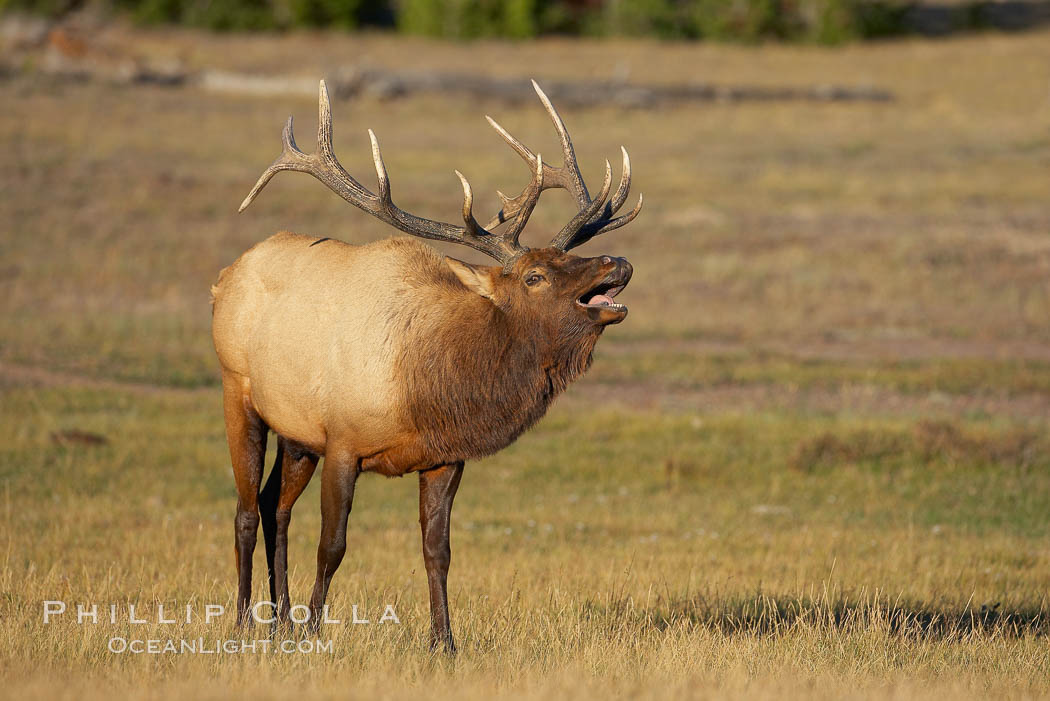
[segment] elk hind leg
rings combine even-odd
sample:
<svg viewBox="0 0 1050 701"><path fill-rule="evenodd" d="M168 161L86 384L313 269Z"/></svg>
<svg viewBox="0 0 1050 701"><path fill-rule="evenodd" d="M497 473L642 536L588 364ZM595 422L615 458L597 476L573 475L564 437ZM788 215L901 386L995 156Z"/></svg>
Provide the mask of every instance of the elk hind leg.
<svg viewBox="0 0 1050 701"><path fill-rule="evenodd" d="M268 581L270 596L269 600L275 607L276 612L277 601L276 584L274 569L275 562L277 535L276 515L277 505L282 484L283 459L285 448L285 440L278 435L277 450L274 464L263 488L259 494L259 508L264 539L268 572Z"/></svg>
<svg viewBox="0 0 1050 701"><path fill-rule="evenodd" d="M287 572L287 541L292 507L307 486L316 468L319 457L292 441L278 437L278 452L273 469L260 496L260 508L266 546L271 601L276 605L276 619L281 623L289 621L290 601Z"/></svg>
<svg viewBox="0 0 1050 701"><path fill-rule="evenodd" d="M238 622L243 624L247 621L251 597L252 559L256 543L259 522L258 495L263 469L268 428L251 406L248 396L248 379L233 372L223 372L224 415L232 465L238 496L235 524L235 555L238 572L238 593L237 602Z"/></svg>

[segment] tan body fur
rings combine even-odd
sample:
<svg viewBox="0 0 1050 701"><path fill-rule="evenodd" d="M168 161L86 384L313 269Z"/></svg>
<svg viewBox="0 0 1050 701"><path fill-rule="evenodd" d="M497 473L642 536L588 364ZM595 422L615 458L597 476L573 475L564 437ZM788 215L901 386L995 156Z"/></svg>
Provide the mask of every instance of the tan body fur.
<svg viewBox="0 0 1050 701"><path fill-rule="evenodd" d="M363 457L393 446L408 429L396 384L393 363L407 341L398 328L401 316L424 316L420 294L405 281L405 269L446 267L441 256L427 245L410 239L390 239L359 247L328 239L322 240L290 233L280 233L249 250L221 273L214 291L213 337L223 371L239 376L245 399L275 432L323 456L331 445ZM464 303L472 295L464 288Z"/></svg>

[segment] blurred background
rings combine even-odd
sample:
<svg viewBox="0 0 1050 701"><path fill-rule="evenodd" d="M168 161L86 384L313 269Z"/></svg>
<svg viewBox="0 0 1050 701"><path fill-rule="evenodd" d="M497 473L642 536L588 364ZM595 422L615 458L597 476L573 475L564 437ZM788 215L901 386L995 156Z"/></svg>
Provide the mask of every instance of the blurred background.
<svg viewBox="0 0 1050 701"><path fill-rule="evenodd" d="M586 243L579 253L627 256L637 273L622 297L631 315L601 339L593 368L536 428L504 453L468 467L454 519L453 619L467 655L501 645L503 662L479 657L474 688L481 697L494 667L510 687L545 674L612 684L635 672L679 683L690 666L664 667L666 659L706 659L712 685L767 673L767 683L842 692L925 679L1015 695L1046 693L1050 667L1046 645L1050 561L1050 2L916 2L834 0L0 0L0 462L7 612L33 614L46 592L73 591L126 601L150 581L154 600L231 593L233 489L223 431L208 298L216 274L250 246L281 228L363 244L394 233L304 175L282 174L243 215L235 209L280 148L280 129L291 114L304 151L314 145L318 78L332 89L336 151L347 170L369 187L374 181L366 129L377 131L399 207L432 218L458 222L462 195L454 167L471 179L481 219L497 210L495 191L517 192L530 173L482 119L487 113L535 150L558 153L556 137L527 80L536 77L559 106L592 189L624 144L646 206L635 223ZM362 479L335 601L380 600L396 591L410 636L426 633L426 595L419 573L413 484ZM81 651L75 642L8 650L20 675L53 668L107 678L111 658ZM293 596L306 598L318 522L316 485L310 485L292 527ZM341 639L342 671L358 679L370 652L414 660L418 639ZM190 661L165 667L143 661L137 679L170 684L195 678L234 684L240 667L201 671ZM523 238L540 245L574 212L568 194L546 193ZM795 654L812 666L776 676ZM38 624L26 624L26 639L45 640ZM467 249L443 247L446 253L481 262ZM779 630L778 645L749 644ZM858 614L858 600L886 604Z"/></svg>

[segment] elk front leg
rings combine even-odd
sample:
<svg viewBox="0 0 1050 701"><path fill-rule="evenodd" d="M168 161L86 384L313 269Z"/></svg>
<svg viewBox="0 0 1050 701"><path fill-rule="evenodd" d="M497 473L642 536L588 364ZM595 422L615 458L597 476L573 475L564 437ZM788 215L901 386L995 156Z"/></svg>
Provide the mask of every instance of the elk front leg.
<svg viewBox="0 0 1050 701"><path fill-rule="evenodd" d="M461 480L464 462L441 466L419 473L420 495L420 518L425 569L427 573L431 613L430 649L434 650L442 643L449 654L455 654L455 647L451 631L447 597L447 576L451 558L450 541L450 516L454 498Z"/></svg>
<svg viewBox="0 0 1050 701"><path fill-rule="evenodd" d="M322 471L321 499L322 515L321 533L317 556L317 573L310 605L311 611L310 626L314 631L319 626L332 577L342 560L346 549L346 533L348 517L352 506L355 485L359 470L357 458L335 458L331 455L326 455Z"/></svg>
<svg viewBox="0 0 1050 701"><path fill-rule="evenodd" d="M256 543L259 521L258 494L263 468L267 435L267 427L249 403L246 379L234 373L223 372L224 415L233 471L238 495L237 510L235 520L235 555L238 572L238 596L237 600L238 622L243 625L247 620L251 597L252 559Z"/></svg>
<svg viewBox="0 0 1050 701"><path fill-rule="evenodd" d="M270 597L275 606L275 616L278 622L285 623L289 620L290 602L287 572L287 543L291 509L309 482L315 470L319 457L293 442L279 437L277 455L273 469L259 497L259 503L267 555L269 577Z"/></svg>

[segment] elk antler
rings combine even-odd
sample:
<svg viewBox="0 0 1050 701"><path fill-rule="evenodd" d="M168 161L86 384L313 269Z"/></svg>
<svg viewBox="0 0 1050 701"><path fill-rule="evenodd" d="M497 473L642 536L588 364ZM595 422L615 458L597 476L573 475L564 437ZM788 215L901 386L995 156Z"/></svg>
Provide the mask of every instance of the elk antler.
<svg viewBox="0 0 1050 701"><path fill-rule="evenodd" d="M641 195L635 208L625 215L613 218L626 199L629 190L631 174L629 157L622 146L623 168L620 183L611 200L607 202L611 185L611 166L607 160L605 179L598 197L591 199L577 164L573 146L563 122L550 101L534 80L533 86L551 117L562 143L564 166L557 168L551 167L489 117L489 122L512 148L529 164L534 177L518 196L510 198L498 191L503 209L483 228L473 216L473 194L467 179L457 170L464 194L462 213L465 227L419 217L400 209L392 202L389 180L377 140L372 130L368 130L378 182L377 193L373 193L348 174L335 156L332 143L332 117L327 87L322 79L319 89L318 150L308 155L299 150L294 139L292 117L288 119L282 135L283 153L261 176L239 208L242 212L278 171L291 170L310 174L348 202L402 231L419 237L467 245L507 265L528 249L519 243L519 238L542 192L551 188L565 188L576 197L580 210L551 242L551 246L567 251L599 234L621 227L634 219L642 206ZM492 229L511 221L506 231L495 233Z"/></svg>
<svg viewBox="0 0 1050 701"><path fill-rule="evenodd" d="M532 85L549 115L561 140L564 162L563 167L555 168L543 162L539 154L535 154L490 117L486 116L488 122L517 154L523 158L530 167L542 171L542 189L561 188L568 190L577 200L579 212L552 240L550 245L563 250L569 250L600 234L623 226L632 221L641 210L643 199L640 195L636 206L627 214L613 218L628 196L631 179L630 159L625 148L621 146L623 165L619 187L607 203L611 181L611 166L606 160L606 174L602 189L596 198L591 199L579 169L571 140L563 121L550 100L534 79ZM517 218L526 211L526 192L514 198L509 198L498 191L503 209L486 225L490 229Z"/></svg>
<svg viewBox="0 0 1050 701"><path fill-rule="evenodd" d="M519 243L519 237L544 187L542 163L538 158L533 179L515 200L517 207L515 213L517 220L506 231L496 234L480 226L472 214L473 196L467 179L456 170L463 186L464 198L462 211L465 227L419 217L402 210L392 203L389 180L377 140L373 132L369 131L378 184L377 193L372 193L346 172L335 156L332 143L332 118L328 91L322 79L319 89L318 151L308 155L299 150L294 139L292 117L288 119L282 135L283 151L280 157L264 172L238 209L243 212L277 172L288 170L303 172L312 175L345 200L383 221L406 233L424 238L464 244L480 251L506 265L527 249Z"/></svg>

